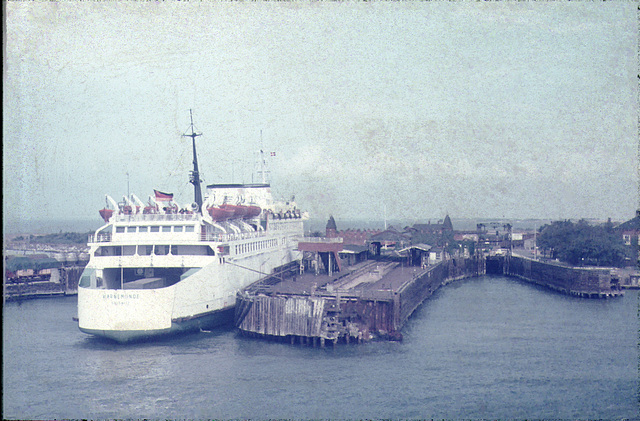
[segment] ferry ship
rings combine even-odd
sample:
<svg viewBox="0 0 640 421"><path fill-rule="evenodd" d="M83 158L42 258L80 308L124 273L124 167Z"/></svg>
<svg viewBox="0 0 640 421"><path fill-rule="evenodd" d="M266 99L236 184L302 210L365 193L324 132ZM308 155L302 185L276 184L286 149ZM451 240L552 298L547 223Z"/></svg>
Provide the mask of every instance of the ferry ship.
<svg viewBox="0 0 640 421"><path fill-rule="evenodd" d="M297 249L297 241L303 234L303 222L309 215L300 211L294 202L277 202L272 199L270 184L264 182L253 184L208 184L203 198L196 154L196 134L191 117L191 133L183 135L192 138L194 167L189 180L194 186L195 201L187 207L182 207L175 202L172 194L156 191L146 204L135 195L124 196L120 203L106 195L109 206L99 211L105 222L89 239L90 259L80 279L78 290L78 325L82 332L123 342L135 341L177 333L210 329L233 321L236 293L257 280L301 259L301 254Z"/></svg>

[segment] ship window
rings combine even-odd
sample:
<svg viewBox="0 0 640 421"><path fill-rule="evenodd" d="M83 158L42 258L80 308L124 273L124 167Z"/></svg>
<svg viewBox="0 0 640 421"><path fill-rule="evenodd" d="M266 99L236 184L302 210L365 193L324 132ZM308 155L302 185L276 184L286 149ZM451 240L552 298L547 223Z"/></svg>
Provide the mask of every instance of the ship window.
<svg viewBox="0 0 640 421"><path fill-rule="evenodd" d="M127 232L133 232L135 233L136 232L136 228L138 228L134 226L130 226L128 227L127 228Z"/></svg>
<svg viewBox="0 0 640 421"><path fill-rule="evenodd" d="M171 226L163 226L162 228L162 232L171 232Z"/></svg>
<svg viewBox="0 0 640 421"><path fill-rule="evenodd" d="M156 245L155 248L155 252L154 250L155 255L165 255L169 254L169 246L167 245Z"/></svg>
<svg viewBox="0 0 640 421"><path fill-rule="evenodd" d="M178 246L176 245L171 245L170 247L171 253L172 255L176 255L180 254L178 252Z"/></svg>
<svg viewBox="0 0 640 421"><path fill-rule="evenodd" d="M79 285L80 287L89 288L91 285L91 281L93 277L94 282L96 278L96 270L92 268L85 268L81 275Z"/></svg>
<svg viewBox="0 0 640 421"><path fill-rule="evenodd" d="M160 228L159 226L151 226L150 228L150 232L159 232Z"/></svg>
<svg viewBox="0 0 640 421"><path fill-rule="evenodd" d="M120 246L102 246L97 249L95 253L96 256L118 256L122 255L122 247Z"/></svg>
<svg viewBox="0 0 640 421"><path fill-rule="evenodd" d="M215 256L215 253L211 246L207 246L207 255L213 256L214 254Z"/></svg>
<svg viewBox="0 0 640 421"><path fill-rule="evenodd" d="M124 233L125 231L125 227L116 227L116 233Z"/></svg>
<svg viewBox="0 0 640 421"><path fill-rule="evenodd" d="M174 226L174 232L182 232L183 230L183 226Z"/></svg>
<svg viewBox="0 0 640 421"><path fill-rule="evenodd" d="M140 226L138 230L138 232L142 233L143 232L148 232L148 227L146 226Z"/></svg>
<svg viewBox="0 0 640 421"><path fill-rule="evenodd" d="M152 254L153 246L149 245L139 245L138 248L138 254L141 255L150 255Z"/></svg>
<svg viewBox="0 0 640 421"><path fill-rule="evenodd" d="M194 232L194 226L186 226L185 228L185 232Z"/></svg>
<svg viewBox="0 0 640 421"><path fill-rule="evenodd" d="M131 256L135 254L135 252L136 246L123 246L123 255L127 256Z"/></svg>

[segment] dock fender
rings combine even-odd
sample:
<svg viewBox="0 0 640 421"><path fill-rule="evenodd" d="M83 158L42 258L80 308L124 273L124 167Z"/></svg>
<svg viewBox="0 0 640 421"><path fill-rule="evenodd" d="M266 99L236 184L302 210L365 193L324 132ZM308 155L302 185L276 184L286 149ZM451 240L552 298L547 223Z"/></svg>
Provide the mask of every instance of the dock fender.
<svg viewBox="0 0 640 421"><path fill-rule="evenodd" d="M236 327L240 327L240 326L249 312L253 304L253 300L248 300L236 300L236 306L235 317L234 322Z"/></svg>

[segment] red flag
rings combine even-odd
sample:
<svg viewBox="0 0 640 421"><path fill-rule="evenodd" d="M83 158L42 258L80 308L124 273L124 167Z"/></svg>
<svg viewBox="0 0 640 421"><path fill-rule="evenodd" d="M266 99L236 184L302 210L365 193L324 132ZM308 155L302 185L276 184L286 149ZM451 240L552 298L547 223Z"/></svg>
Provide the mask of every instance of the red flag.
<svg viewBox="0 0 640 421"><path fill-rule="evenodd" d="M171 201L173 198L173 194L171 193L165 193L154 189L156 201Z"/></svg>
<svg viewBox="0 0 640 421"><path fill-rule="evenodd" d="M272 152L271 151L270 156L276 156L276 152Z"/></svg>

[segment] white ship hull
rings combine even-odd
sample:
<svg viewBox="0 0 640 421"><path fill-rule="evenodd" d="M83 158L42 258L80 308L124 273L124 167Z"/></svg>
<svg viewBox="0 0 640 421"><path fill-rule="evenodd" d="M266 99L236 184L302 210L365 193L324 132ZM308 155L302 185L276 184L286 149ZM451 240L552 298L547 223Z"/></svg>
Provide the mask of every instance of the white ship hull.
<svg viewBox="0 0 640 421"><path fill-rule="evenodd" d="M297 239L303 235L303 216L293 208L285 215L278 205L263 199L261 203L262 214L250 220L245 219L217 222L200 214L130 215L116 215L90 238L90 261L81 277L78 293L78 316L79 328L82 332L123 342L142 340L169 334L210 329L233 321L236 293L278 268L301 258L297 248ZM261 194L270 193L267 185L241 186L245 190L252 187Z"/></svg>
<svg viewBox="0 0 640 421"><path fill-rule="evenodd" d="M226 257L226 263L214 262L176 284L167 287L155 289L94 289L80 287L78 291L78 314L80 331L94 335L103 336L121 342L144 339L161 335L209 329L232 322L236 295L238 291L259 279L263 273L270 273L278 265L298 259L295 250L277 250L272 252L232 261ZM239 268L236 264L244 266Z"/></svg>

